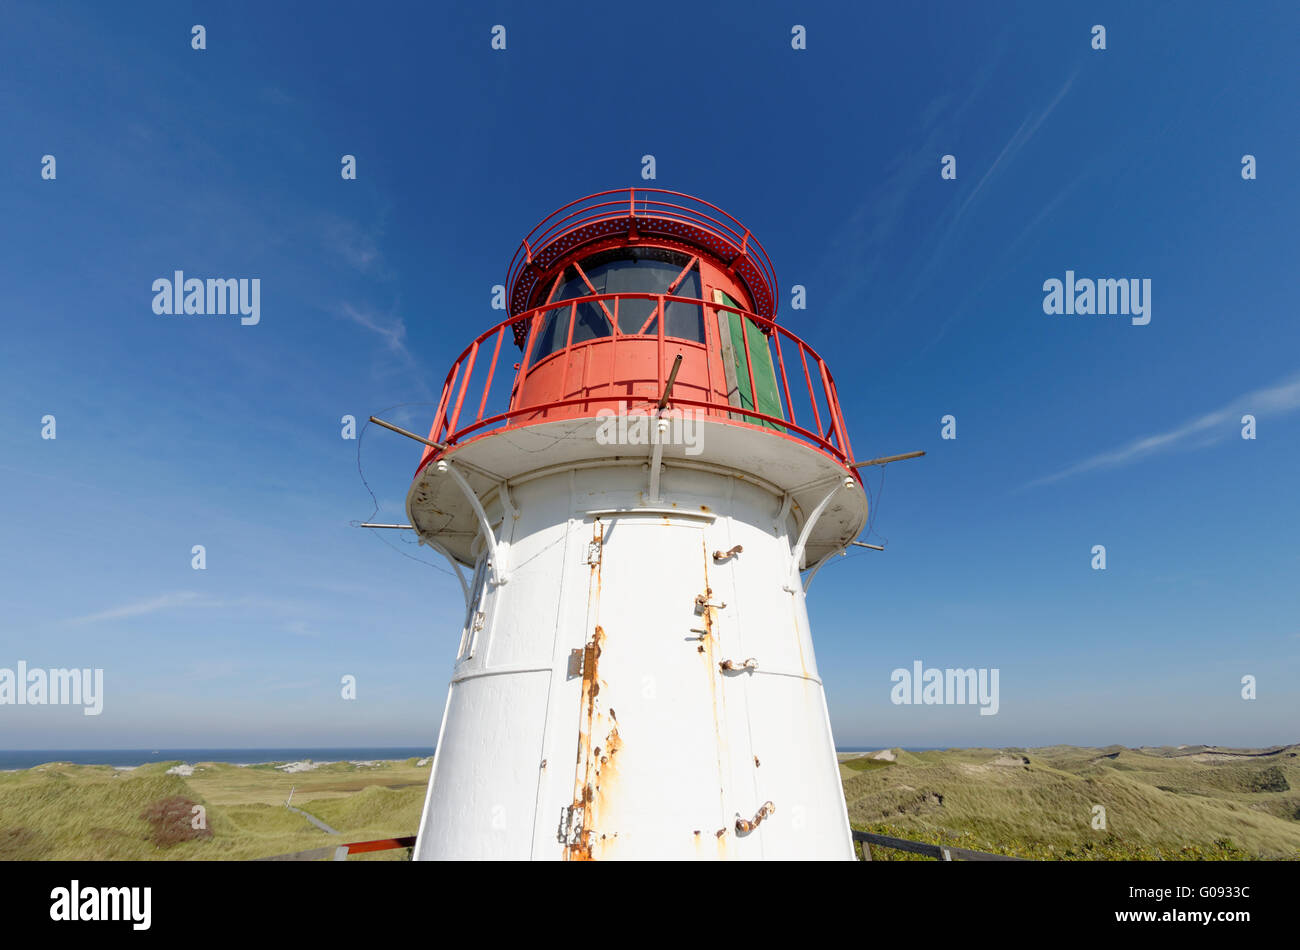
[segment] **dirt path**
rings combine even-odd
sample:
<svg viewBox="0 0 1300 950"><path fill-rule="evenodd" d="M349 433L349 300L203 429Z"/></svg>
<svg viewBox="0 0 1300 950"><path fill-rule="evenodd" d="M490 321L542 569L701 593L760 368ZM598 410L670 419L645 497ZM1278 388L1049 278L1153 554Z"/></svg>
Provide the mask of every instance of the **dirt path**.
<svg viewBox="0 0 1300 950"><path fill-rule="evenodd" d="M286 806L289 810L301 815L313 824L325 832L332 835L339 835L339 832L312 815L296 807L287 805Z"/></svg>

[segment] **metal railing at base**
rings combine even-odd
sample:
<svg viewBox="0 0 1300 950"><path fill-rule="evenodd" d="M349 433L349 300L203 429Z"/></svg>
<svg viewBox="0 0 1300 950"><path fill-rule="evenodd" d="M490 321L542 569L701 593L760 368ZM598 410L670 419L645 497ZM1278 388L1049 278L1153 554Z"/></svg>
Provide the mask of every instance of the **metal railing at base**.
<svg viewBox="0 0 1300 950"><path fill-rule="evenodd" d="M394 838L380 839L307 850L262 858L254 859L260 861L309 861L330 859L335 860L346 860L349 854L357 854L404 848L413 848L416 842L416 835Z"/></svg>
<svg viewBox="0 0 1300 950"><path fill-rule="evenodd" d="M861 847L863 860L871 860L870 845L913 853L945 861L1019 861L1027 859L903 839L855 830L851 834L856 847ZM339 845L256 859L260 861L283 861L346 860L348 855L414 847L416 840L415 835Z"/></svg>
<svg viewBox="0 0 1300 950"><path fill-rule="evenodd" d="M852 832L853 841L861 848L863 860L871 860L870 845L912 853L944 861L1019 861L1028 859L902 839L856 830Z"/></svg>

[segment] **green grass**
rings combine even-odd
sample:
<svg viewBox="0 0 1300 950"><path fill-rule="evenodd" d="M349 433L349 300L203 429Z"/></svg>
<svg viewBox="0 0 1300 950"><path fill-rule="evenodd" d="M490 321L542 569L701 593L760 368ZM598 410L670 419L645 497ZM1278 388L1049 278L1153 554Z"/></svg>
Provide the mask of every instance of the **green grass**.
<svg viewBox="0 0 1300 950"><path fill-rule="evenodd" d="M429 769L410 760L363 768L340 762L308 772L285 774L270 766L241 767L209 763L188 777L165 774L174 763L157 763L131 770L54 763L21 772L0 773L0 860L78 859L93 860L243 860L370 839L410 835L418 826ZM143 816L153 806L175 797L204 807L209 835L158 846L156 826ZM282 805L294 786L293 804L326 822L342 834L330 836ZM404 859L404 851L364 855L364 859ZM182 824L181 833L194 833Z"/></svg>
<svg viewBox="0 0 1300 950"><path fill-rule="evenodd" d="M852 827L882 834L1022 857L1054 859L1171 859L1300 858L1300 823L1297 819L1300 762L1294 746L1267 757L1220 757L1213 753L1174 754L1166 750L1052 748L1024 750L973 749L915 753L915 764L897 763L888 768L849 773L843 781ZM1105 807L1106 828L1093 828L1094 805ZM877 848L874 857L893 860L914 858Z"/></svg>
<svg viewBox="0 0 1300 950"><path fill-rule="evenodd" d="M839 761L852 827L891 836L1029 858L1080 860L1113 859L1150 860L1300 858L1300 746L1263 755L1243 755L1194 747L1188 750L1054 747L1037 749L956 749L912 753L894 749L895 761L844 754ZM133 770L53 763L25 771L0 774L0 860L68 859L171 860L248 859L416 832L430 770L413 759L367 767L341 762L290 775L269 766L198 765L192 777L165 774L172 763L156 763ZM205 807L209 834L182 841L194 832L182 820L192 803ZM326 834L283 805L293 787L293 804L340 831L340 836ZM876 860L925 860L917 856L875 847ZM364 855L350 860L403 860L405 850ZM1106 808L1106 828L1092 828L1094 805ZM164 828L157 815L171 816Z"/></svg>
<svg viewBox="0 0 1300 950"><path fill-rule="evenodd" d="M872 759L865 757L859 757L842 761L841 765L843 769L847 769L853 772L860 772L889 767L892 763L885 761Z"/></svg>

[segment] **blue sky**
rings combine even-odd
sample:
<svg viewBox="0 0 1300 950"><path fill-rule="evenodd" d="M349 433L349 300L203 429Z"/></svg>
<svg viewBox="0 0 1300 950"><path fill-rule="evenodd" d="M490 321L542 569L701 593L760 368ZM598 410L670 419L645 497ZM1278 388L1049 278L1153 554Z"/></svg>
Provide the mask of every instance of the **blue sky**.
<svg viewBox="0 0 1300 950"><path fill-rule="evenodd" d="M488 304L519 239L543 214L584 193L640 184L641 155L656 155L657 186L697 194L737 215L767 246L785 294L780 318L831 360L858 457L927 449L928 457L870 472L876 552L860 551L821 570L809 604L837 742L842 745L1269 744L1300 739L1300 499L1300 343L1295 302L1300 15L1292 4L848 4L434 5L82 4L5 3L0 41L0 265L5 279L0 377L0 665L104 667L108 694L99 718L66 708L0 708L0 748L432 744L458 637L460 589L429 553L348 525L373 510L339 417L376 413L424 429L445 369L471 338L500 317ZM261 278L261 323L154 315L151 282L173 272ZM892 706L890 672L919 659L928 666L999 668L1002 708ZM1081 276L1150 278L1152 320L1043 314L1043 282L1070 269ZM372 428L361 444L363 469L387 520L398 521L419 447ZM339 700L341 674L358 677L358 701ZM1258 439L1239 438L1242 413L1258 416ZM791 285L807 287L808 310L789 310ZM358 180L340 179L342 154L357 155ZM957 156L957 180L940 179L941 155ZM1092 24L1107 26L1107 50L1090 49ZM207 571L190 569L192 545L207 546ZM1107 571L1090 569L1092 545L1107 546ZM507 50L489 49L492 25L507 27ZM207 50L190 49L192 24L206 25ZM791 25L807 27L807 50L791 50ZM1258 180L1241 179L1242 155L1256 155ZM1258 699L1239 698L1245 674L1258 677ZM44 414L57 416L57 440L39 437ZM939 438L944 414L957 417L957 440ZM57 179L41 180L42 155L56 156Z"/></svg>

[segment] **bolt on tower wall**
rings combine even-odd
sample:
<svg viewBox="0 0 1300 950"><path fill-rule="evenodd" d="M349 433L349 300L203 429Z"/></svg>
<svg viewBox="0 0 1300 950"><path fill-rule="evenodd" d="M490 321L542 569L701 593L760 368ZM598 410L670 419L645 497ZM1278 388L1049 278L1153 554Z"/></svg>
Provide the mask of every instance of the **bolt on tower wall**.
<svg viewBox="0 0 1300 950"><path fill-rule="evenodd" d="M561 208L529 232L508 272L508 318L473 341L447 374L426 450L407 498L407 513L421 541L449 557L462 581L465 615L415 852L416 858L853 858L853 845L805 604L805 586L819 565L858 536L867 514L830 370L816 352L775 321L776 281L767 255L747 229L717 207L679 193L634 189L596 194Z"/></svg>

